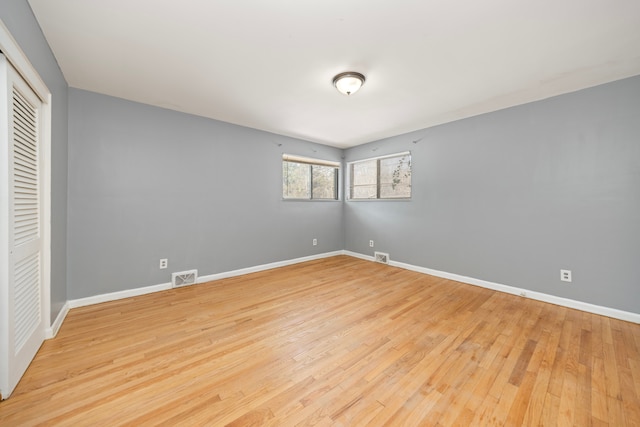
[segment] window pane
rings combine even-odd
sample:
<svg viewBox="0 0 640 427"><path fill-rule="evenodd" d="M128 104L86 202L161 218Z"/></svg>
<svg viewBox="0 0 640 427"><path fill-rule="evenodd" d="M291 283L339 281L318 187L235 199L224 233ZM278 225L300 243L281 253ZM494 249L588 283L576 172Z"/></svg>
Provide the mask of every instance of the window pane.
<svg viewBox="0 0 640 427"><path fill-rule="evenodd" d="M380 198L411 198L411 170L410 155L386 158L380 159Z"/></svg>
<svg viewBox="0 0 640 427"><path fill-rule="evenodd" d="M337 191L336 184L337 168L326 166L312 165L312 182L313 188L312 195L313 199L337 199Z"/></svg>
<svg viewBox="0 0 640 427"><path fill-rule="evenodd" d="M311 166L307 164L283 161L283 198L311 199L310 179Z"/></svg>
<svg viewBox="0 0 640 427"><path fill-rule="evenodd" d="M354 199L366 199L377 198L377 160L371 160L355 163L351 165L351 171L350 188L351 192L350 197Z"/></svg>

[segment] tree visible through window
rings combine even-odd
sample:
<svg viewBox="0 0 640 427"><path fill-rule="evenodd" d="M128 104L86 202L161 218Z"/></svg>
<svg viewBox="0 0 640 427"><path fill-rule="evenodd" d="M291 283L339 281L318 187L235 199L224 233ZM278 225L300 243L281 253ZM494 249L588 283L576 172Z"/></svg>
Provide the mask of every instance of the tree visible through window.
<svg viewBox="0 0 640 427"><path fill-rule="evenodd" d="M336 162L313 159L284 154L283 157L283 199L338 200L338 173L340 164Z"/></svg>
<svg viewBox="0 0 640 427"><path fill-rule="evenodd" d="M349 189L349 198L354 200L361 199L407 199L411 197L411 156L408 152L372 159L368 159L350 163L349 166L349 180L350 184Z"/></svg>

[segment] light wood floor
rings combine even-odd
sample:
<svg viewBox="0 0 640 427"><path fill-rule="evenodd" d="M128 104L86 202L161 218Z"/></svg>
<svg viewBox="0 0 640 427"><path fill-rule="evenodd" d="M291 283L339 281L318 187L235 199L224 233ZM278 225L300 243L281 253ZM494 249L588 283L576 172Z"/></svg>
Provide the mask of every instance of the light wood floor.
<svg viewBox="0 0 640 427"><path fill-rule="evenodd" d="M563 426L640 426L640 325L620 321L344 256L340 256L210 283L71 310L56 339L46 341L12 397L0 404L0 426L61 425L118 425L257 426L261 425L376 426L526 425Z"/></svg>

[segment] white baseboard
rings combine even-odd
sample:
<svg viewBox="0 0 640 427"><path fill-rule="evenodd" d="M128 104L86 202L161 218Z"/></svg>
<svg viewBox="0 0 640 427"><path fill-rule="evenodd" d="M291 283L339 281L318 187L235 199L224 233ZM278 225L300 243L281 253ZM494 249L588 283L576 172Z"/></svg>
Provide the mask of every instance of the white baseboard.
<svg viewBox="0 0 640 427"><path fill-rule="evenodd" d="M640 324L640 313L633 313L574 300L529 290L460 275L408 264L390 260L389 265L417 272L494 290L525 297L566 307ZM68 301L63 307L52 326L45 331L47 338L55 337L70 309L137 296L172 289L171 282L157 285L144 287L83 298ZM340 255L345 255L373 262L375 257L345 250L331 252L261 265L225 272L198 277L197 283L204 283L295 264Z"/></svg>
<svg viewBox="0 0 640 427"><path fill-rule="evenodd" d="M447 279L481 287L528 298L561 306L631 322L640 324L640 314L592 304L580 301L515 287L451 273L413 265L390 260L389 265L417 272ZM347 255L366 260L374 261L374 257L353 252L347 251L343 251Z"/></svg>
<svg viewBox="0 0 640 427"><path fill-rule="evenodd" d="M68 301L66 305L67 309L81 307L106 302L167 290L172 288L171 282L157 285L137 288L116 292L77 299ZM336 251L326 253L277 262L225 272L199 277L196 283L203 283L246 274L304 262L343 254L345 251Z"/></svg>
<svg viewBox="0 0 640 427"><path fill-rule="evenodd" d="M45 334L45 339L54 338L57 334L69 311L70 307L69 302L66 302L56 317L55 321L53 323L50 327L46 329Z"/></svg>
<svg viewBox="0 0 640 427"><path fill-rule="evenodd" d="M342 251L344 255L346 255L357 258L370 261L375 261L375 257L358 253L345 250L343 251Z"/></svg>
<svg viewBox="0 0 640 427"><path fill-rule="evenodd" d="M132 289L88 297L73 300L69 300L68 303L70 308L75 308L112 301L138 296L161 291L171 289L172 287L171 282L162 284Z"/></svg>
<svg viewBox="0 0 640 427"><path fill-rule="evenodd" d="M344 251L336 251L315 255L303 257L261 265L225 272L198 277L197 283L203 283L252 273L300 263L308 261L320 259L344 254Z"/></svg>

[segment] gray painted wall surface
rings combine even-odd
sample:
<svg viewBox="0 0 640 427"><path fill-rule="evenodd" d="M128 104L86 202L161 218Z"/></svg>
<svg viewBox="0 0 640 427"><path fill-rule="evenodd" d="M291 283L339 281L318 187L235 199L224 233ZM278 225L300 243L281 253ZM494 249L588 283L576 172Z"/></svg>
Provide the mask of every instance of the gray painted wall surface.
<svg viewBox="0 0 640 427"><path fill-rule="evenodd" d="M287 153L340 161L342 150L238 126L75 89L69 89L69 275L68 296L72 299L169 282L171 272L197 268L201 276L343 249L342 202L295 202L282 200L282 153ZM159 270L160 258L169 258L169 269ZM311 246L312 238L318 238L318 246Z"/></svg>
<svg viewBox="0 0 640 427"><path fill-rule="evenodd" d="M376 240L375 250L388 252L393 260L632 312L640 313L640 76L367 144L346 150L345 157L349 161L411 149L413 166L413 200L406 202L346 202L344 215L347 250L373 255L367 241ZM569 284L560 281L560 268L573 270L573 282Z"/></svg>
<svg viewBox="0 0 640 427"><path fill-rule="evenodd" d="M38 72L52 94L52 157L51 161L52 173L52 218L51 255L52 259L51 274L51 311L52 321L57 316L67 299L67 152L68 130L67 84L32 12L26 0L2 0L0 11L0 18Z"/></svg>

